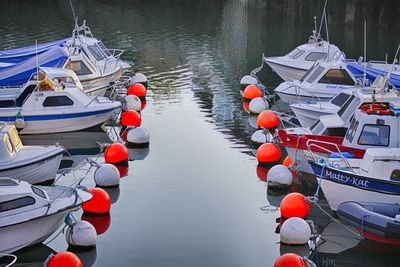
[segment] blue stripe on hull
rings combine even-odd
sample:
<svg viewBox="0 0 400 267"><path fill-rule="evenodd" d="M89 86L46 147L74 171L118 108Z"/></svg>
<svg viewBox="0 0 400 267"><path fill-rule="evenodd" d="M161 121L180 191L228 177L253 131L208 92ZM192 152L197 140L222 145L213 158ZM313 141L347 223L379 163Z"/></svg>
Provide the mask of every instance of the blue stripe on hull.
<svg viewBox="0 0 400 267"><path fill-rule="evenodd" d="M27 121L32 121L51 120L69 119L73 118L86 117L95 115L99 115L110 112L119 108L111 108L111 109L95 111L67 114L46 115L45 115L23 116L24 120ZM14 115L13 117L0 117L0 121L13 122L17 119Z"/></svg>
<svg viewBox="0 0 400 267"><path fill-rule="evenodd" d="M332 182L349 186L364 190L371 191L384 194L396 195L400 195L400 183L393 182L361 176L344 171L317 163L309 161L315 175L325 180L328 180Z"/></svg>

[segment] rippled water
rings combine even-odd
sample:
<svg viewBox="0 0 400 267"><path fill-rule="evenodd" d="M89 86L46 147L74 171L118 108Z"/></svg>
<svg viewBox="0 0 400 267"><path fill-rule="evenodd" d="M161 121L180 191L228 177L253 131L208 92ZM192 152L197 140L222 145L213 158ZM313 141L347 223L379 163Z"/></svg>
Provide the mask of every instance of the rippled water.
<svg viewBox="0 0 400 267"><path fill-rule="evenodd" d="M74 2L75 10L80 20L85 19L96 37L102 40L108 47L125 49L124 59L135 62L135 70L147 75L151 92L143 116L143 124L151 133L151 145L149 150L132 150L128 176L122 178L120 189L109 191L114 201L110 216L94 222L104 232L99 236L96 251L80 253L86 265L103 266L270 266L281 253L292 251L307 254L305 248L286 248L279 245L279 235L275 234L275 218L279 216L278 206L285 193L266 192L264 170L256 168L257 163L251 152L249 140L254 129L249 125L249 116L243 110L239 86L239 79L261 63L261 54L279 55L306 41L312 27L312 19L308 25L296 25L283 21L274 11L267 8L250 8L238 0L214 1L89 1ZM73 21L68 1L16 1L2 0L0 4L0 50L67 37L72 33ZM82 162L86 157L100 161L97 142L112 142L108 134L102 132L39 136L28 136L23 139L26 144L60 143L66 146L72 155L66 159L66 164ZM347 250L337 255L323 253L317 254L319 266L391 266L395 257L386 255L386 261L381 261L375 247L362 243L352 250ZM347 52L348 56L357 58L362 50L362 33L357 27L331 28L331 40ZM68 249L62 233L45 246L40 246L19 254L21 266L40 265L50 253ZM397 44L394 36L375 29L369 32L372 37L369 54L374 59L384 59L386 53L392 54ZM262 77L269 89L277 86L281 80L269 70L262 72ZM66 184L83 174L88 167L87 163L81 169L61 177L60 182ZM312 215L323 228L330 220L316 208ZM297 183L291 190L313 195L315 189ZM92 170L85 184L94 186ZM114 128L107 128L113 140Z"/></svg>

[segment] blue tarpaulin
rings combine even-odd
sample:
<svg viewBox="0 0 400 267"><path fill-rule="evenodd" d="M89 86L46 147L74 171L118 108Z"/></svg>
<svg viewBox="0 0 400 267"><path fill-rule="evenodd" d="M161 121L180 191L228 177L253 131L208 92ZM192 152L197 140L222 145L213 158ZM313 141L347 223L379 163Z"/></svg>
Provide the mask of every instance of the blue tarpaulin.
<svg viewBox="0 0 400 267"><path fill-rule="evenodd" d="M44 52L37 56L31 57L24 61L5 68L0 69L0 86L19 86L27 82L33 73L37 72L37 61L39 66L46 67L54 67L59 68L63 67L65 63L68 59L68 56L64 50L64 49L58 46L53 46L53 47Z"/></svg>
<svg viewBox="0 0 400 267"><path fill-rule="evenodd" d="M365 67L362 65L355 63L349 63L347 66L350 71L357 77L363 77L365 71L366 77L369 81L371 85L377 77L379 75L384 77L387 73L386 71L376 69L369 67ZM392 73L390 77L390 83L397 88L400 88L400 75Z"/></svg>
<svg viewBox="0 0 400 267"><path fill-rule="evenodd" d="M55 46L62 46L68 39L69 38L61 40L36 45L33 45L25 47L7 50L4 50L0 51L0 63L19 63L27 60L32 57L36 56L36 54L40 54L45 52Z"/></svg>

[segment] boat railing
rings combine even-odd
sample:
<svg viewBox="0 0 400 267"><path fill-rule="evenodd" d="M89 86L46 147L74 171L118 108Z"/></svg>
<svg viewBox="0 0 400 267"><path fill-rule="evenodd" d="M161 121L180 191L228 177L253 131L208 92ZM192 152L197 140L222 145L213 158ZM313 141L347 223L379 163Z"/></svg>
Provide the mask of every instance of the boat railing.
<svg viewBox="0 0 400 267"><path fill-rule="evenodd" d="M295 84L294 84L290 86L283 90L282 90L283 92L292 88L296 89L295 90L295 93L298 97L298 103L307 102L301 100L301 92L305 92L309 94L311 96L312 100L312 102L319 104L319 108L322 109L323 109L321 102L323 102L320 98L320 97L316 95L312 92L299 86Z"/></svg>
<svg viewBox="0 0 400 267"><path fill-rule="evenodd" d="M340 149L337 144L325 141L319 140L307 140L306 145L307 149L307 153L304 154L306 158L308 158L317 163L319 159L324 158L313 151L313 149L323 151L327 153L328 154L334 154L340 158L334 158L334 160L336 164L335 165L338 163L343 162L345 167L352 169L351 165ZM335 147L336 151L334 151L318 144L326 144ZM331 162L328 160L329 163L333 163Z"/></svg>
<svg viewBox="0 0 400 267"><path fill-rule="evenodd" d="M332 60L339 60L341 59L346 60L346 54L345 56L344 52L340 51L336 51L332 57Z"/></svg>

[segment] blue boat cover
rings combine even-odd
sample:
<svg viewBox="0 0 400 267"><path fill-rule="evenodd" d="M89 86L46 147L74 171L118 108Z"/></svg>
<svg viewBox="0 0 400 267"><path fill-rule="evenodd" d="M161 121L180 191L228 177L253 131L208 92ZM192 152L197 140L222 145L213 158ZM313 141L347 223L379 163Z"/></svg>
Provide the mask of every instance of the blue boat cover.
<svg viewBox="0 0 400 267"><path fill-rule="evenodd" d="M33 45L25 47L13 49L0 51L0 63L19 63L25 61L30 58L47 51L53 47L56 46L61 46L70 38L68 38L60 40L51 42L49 42L36 45Z"/></svg>
<svg viewBox="0 0 400 267"><path fill-rule="evenodd" d="M63 67L66 61L68 60L68 56L64 50L64 49L58 46L54 46L45 52L42 53L36 57L32 57L22 62L15 64L11 66L0 69L0 86L18 86L22 85L28 81L32 74L37 71L37 61L39 66L46 67L52 67L59 68Z"/></svg>
<svg viewBox="0 0 400 267"><path fill-rule="evenodd" d="M365 71L366 77L369 81L370 84L372 84L378 75L385 77L383 76L385 76L387 72L369 67L363 68L365 67L356 63L349 63L347 66L350 71L358 78L364 77L363 76ZM400 88L400 75L397 75L392 73L390 77L390 83L397 88Z"/></svg>

